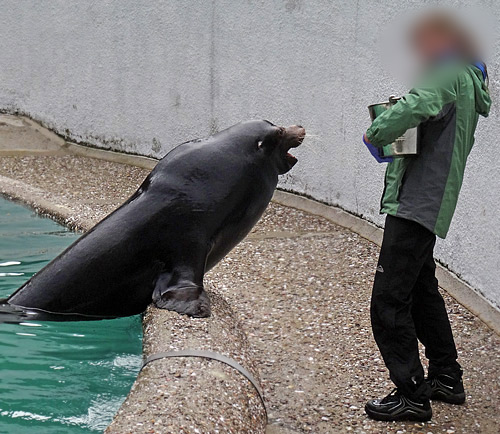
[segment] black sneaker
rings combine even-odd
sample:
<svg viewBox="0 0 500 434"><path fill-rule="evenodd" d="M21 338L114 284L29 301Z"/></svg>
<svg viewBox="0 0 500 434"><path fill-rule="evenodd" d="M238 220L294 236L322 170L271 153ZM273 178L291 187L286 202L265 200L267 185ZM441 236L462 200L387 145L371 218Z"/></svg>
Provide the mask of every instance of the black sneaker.
<svg viewBox="0 0 500 434"><path fill-rule="evenodd" d="M411 400L398 392L396 388L391 393L384 398L371 400L365 405L365 411L369 417L376 420L383 421L401 421L405 420L410 421L417 421L424 422L430 420L432 416L432 411L429 400L423 403L419 403Z"/></svg>
<svg viewBox="0 0 500 434"><path fill-rule="evenodd" d="M447 403L459 405L465 403L465 393L461 373L456 375L443 374L435 375L437 376L425 380L430 386L432 391L431 396L432 400L442 401Z"/></svg>

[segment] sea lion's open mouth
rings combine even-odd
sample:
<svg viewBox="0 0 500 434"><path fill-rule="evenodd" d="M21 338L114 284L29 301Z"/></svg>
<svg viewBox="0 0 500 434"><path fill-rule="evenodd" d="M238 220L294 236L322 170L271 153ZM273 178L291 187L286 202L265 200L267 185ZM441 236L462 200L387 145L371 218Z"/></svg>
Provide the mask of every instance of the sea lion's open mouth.
<svg viewBox="0 0 500 434"><path fill-rule="evenodd" d="M292 165L296 164L298 160L297 159L296 157L289 153L287 153L286 156L287 162Z"/></svg>
<svg viewBox="0 0 500 434"><path fill-rule="evenodd" d="M286 129L286 133L289 137L288 144L288 149L295 148L299 147L302 143L306 135L305 129L299 125L295 125L297 126L292 126ZM294 165L298 161L296 157L289 152L286 153L286 158L289 164Z"/></svg>

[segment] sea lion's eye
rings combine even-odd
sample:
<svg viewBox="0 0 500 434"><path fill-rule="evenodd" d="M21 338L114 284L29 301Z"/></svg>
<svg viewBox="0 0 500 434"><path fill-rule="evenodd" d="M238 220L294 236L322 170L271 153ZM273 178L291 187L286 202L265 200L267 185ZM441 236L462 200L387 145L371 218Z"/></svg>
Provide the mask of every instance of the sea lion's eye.
<svg viewBox="0 0 500 434"><path fill-rule="evenodd" d="M284 134L285 133L285 129L283 127L279 127L278 131L277 133L278 137L282 137Z"/></svg>
<svg viewBox="0 0 500 434"><path fill-rule="evenodd" d="M263 141L258 141L257 145L259 149L260 148L262 147L262 145Z"/></svg>

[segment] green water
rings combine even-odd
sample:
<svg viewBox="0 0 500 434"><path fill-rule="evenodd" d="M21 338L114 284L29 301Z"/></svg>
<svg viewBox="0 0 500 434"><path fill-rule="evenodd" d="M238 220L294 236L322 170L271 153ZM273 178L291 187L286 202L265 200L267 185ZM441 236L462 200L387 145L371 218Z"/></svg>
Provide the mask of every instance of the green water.
<svg viewBox="0 0 500 434"><path fill-rule="evenodd" d="M7 434L64 434L102 432L110 422L129 390L137 375L141 362L141 342L142 334L140 316L112 320L84 322L36 322L16 324L0 324L0 434ZM8 296L31 276L79 237L74 233L48 219L39 217L32 211L20 205L0 198L0 298Z"/></svg>

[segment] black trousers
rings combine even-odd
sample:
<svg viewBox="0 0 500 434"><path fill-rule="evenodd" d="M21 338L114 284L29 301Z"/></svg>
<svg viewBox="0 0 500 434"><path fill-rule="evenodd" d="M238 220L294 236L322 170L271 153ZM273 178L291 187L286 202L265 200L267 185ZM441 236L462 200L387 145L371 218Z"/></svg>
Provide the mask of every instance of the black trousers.
<svg viewBox="0 0 500 434"><path fill-rule="evenodd" d="M438 289L438 282L435 276L436 266L433 257L436 236L418 223L388 215L373 289L371 307L371 317L373 333L385 363L390 372L391 379L402 393L411 399L422 401L430 397L430 388L424 381L424 373L418 351L418 339L425 347L425 353L429 361L429 375L433 376L442 373L455 373L461 369L457 361L457 353L444 301Z"/></svg>

